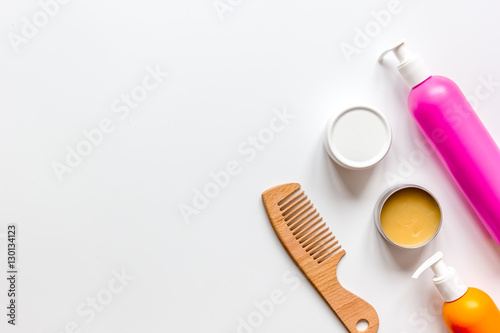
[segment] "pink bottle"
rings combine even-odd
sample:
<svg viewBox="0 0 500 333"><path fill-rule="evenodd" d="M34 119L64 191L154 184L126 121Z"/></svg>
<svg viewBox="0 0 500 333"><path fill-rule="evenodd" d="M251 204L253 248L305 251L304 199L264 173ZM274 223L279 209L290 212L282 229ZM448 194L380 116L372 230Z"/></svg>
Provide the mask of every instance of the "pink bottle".
<svg viewBox="0 0 500 333"><path fill-rule="evenodd" d="M495 242L500 245L500 150L464 95L456 84L448 78L440 76L432 76L420 57L411 53L403 42L386 51L380 56L379 61L389 52L393 52L399 61L398 70L405 80L412 88L408 100L408 107L423 133L431 144L446 167L457 183Z"/></svg>

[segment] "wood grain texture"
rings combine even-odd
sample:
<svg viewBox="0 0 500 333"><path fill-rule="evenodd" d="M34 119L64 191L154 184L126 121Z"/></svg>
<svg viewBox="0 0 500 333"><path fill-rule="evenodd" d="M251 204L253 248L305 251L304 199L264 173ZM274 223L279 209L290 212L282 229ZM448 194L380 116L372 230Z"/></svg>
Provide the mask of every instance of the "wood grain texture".
<svg viewBox="0 0 500 333"><path fill-rule="evenodd" d="M274 230L286 250L298 266L340 319L349 332L354 333L362 332L367 333L374 333L378 331L379 323L378 315L373 307L361 298L343 288L338 281L336 272L339 261L346 253L305 194L299 183L291 183L274 187L264 192L262 198L267 214ZM356 325L361 320L367 320L368 328L363 331L358 331Z"/></svg>

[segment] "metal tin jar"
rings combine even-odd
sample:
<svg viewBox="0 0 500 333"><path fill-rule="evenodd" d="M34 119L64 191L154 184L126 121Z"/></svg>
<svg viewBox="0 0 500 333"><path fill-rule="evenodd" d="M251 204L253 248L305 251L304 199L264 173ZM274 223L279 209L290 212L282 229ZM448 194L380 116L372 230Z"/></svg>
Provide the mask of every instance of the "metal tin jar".
<svg viewBox="0 0 500 333"><path fill-rule="evenodd" d="M442 225L442 211L439 202L436 198L430 191L423 187L418 185L412 184L401 184L390 188L382 194L375 206L374 213L374 220L378 230L384 239L391 244L397 247L407 249L415 249L424 246L430 242L436 237L440 230ZM408 189L409 188L418 189L423 191L430 195L436 203L439 210L440 216L439 225L436 231L432 237L424 243L414 246L405 246L397 243L389 238L382 226L382 221L381 217L382 213L382 210L388 199L396 193L404 189Z"/></svg>

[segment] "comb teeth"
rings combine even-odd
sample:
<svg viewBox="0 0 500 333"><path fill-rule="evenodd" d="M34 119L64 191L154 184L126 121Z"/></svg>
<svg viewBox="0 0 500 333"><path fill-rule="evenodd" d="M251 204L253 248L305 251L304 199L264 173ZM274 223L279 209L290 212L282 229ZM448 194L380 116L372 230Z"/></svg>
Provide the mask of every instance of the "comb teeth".
<svg viewBox="0 0 500 333"><path fill-rule="evenodd" d="M333 234L326 225L322 218L312 204L305 193L299 188L277 203L279 207L285 222L296 239L307 253L316 261L320 263L333 256L341 247Z"/></svg>

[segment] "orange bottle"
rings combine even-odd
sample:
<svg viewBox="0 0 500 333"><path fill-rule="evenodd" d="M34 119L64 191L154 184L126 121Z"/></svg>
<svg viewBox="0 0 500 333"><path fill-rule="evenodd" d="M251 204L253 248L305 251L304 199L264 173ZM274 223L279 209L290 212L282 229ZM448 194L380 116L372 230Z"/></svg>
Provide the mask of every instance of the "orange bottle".
<svg viewBox="0 0 500 333"><path fill-rule="evenodd" d="M443 254L440 251L423 263L413 276L413 278L418 278L422 272L429 268L433 269L434 275L433 282L443 297L445 301L443 308L443 318L446 325L450 332L457 333L489 333L500 332L500 311L489 295L479 289L473 288L468 288L461 280L454 268L447 266L442 260Z"/></svg>

